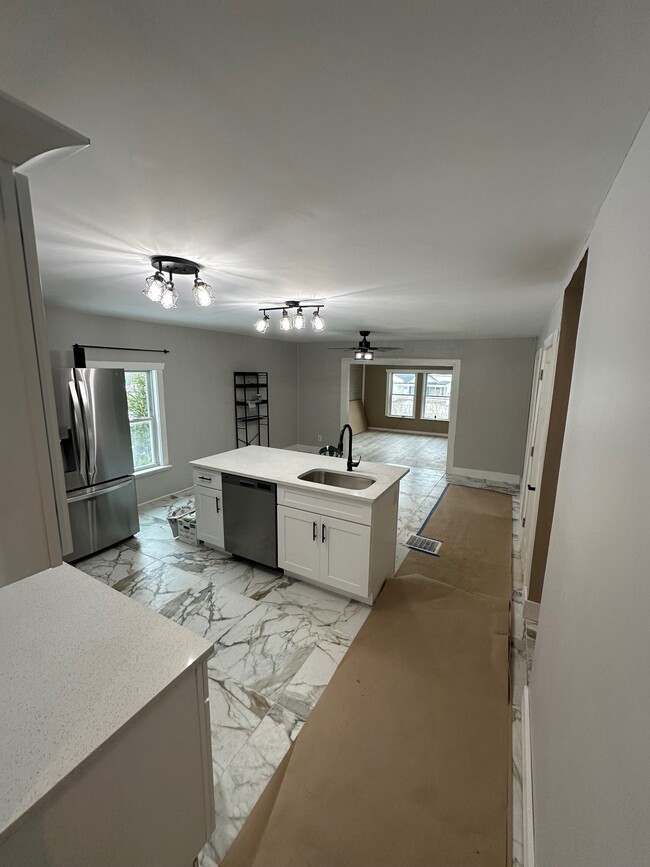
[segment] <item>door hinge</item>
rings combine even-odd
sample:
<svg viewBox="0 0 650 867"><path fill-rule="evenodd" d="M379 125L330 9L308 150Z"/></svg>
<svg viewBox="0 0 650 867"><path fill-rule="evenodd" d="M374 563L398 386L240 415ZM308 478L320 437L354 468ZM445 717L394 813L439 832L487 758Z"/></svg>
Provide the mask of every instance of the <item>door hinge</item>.
<svg viewBox="0 0 650 867"><path fill-rule="evenodd" d="M532 445L530 453L530 457L532 457L534 455L534 451L535 447L533 446Z"/></svg>
<svg viewBox="0 0 650 867"><path fill-rule="evenodd" d="M522 520L522 528L526 526L526 519L525 516Z"/></svg>
<svg viewBox="0 0 650 867"><path fill-rule="evenodd" d="M544 371L542 368L540 371L540 380L542 380L544 375Z"/></svg>

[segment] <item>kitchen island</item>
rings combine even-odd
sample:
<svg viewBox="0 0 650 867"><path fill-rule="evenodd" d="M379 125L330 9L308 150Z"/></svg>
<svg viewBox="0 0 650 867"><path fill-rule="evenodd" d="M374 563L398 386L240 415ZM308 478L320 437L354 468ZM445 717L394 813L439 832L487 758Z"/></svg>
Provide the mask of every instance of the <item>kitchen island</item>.
<svg viewBox="0 0 650 867"><path fill-rule="evenodd" d="M190 866L215 827L206 663L213 650L212 644L64 563L0 589L0 779L0 864L27 867L115 867L148 864L165 867Z"/></svg>
<svg viewBox="0 0 650 867"><path fill-rule="evenodd" d="M245 544L235 547L237 540L246 538L246 521L250 524L248 537L272 533L276 560L265 565L275 565L289 575L370 604L374 601L385 580L394 574L400 480L409 472L408 467L362 462L351 472L347 472L345 460L338 458L282 449L249 446L192 461L197 509L197 536L200 541L232 553L255 560L254 546L247 552ZM246 479L268 498L273 497L273 517L261 527L252 508L246 513L233 493L233 483L246 485Z"/></svg>

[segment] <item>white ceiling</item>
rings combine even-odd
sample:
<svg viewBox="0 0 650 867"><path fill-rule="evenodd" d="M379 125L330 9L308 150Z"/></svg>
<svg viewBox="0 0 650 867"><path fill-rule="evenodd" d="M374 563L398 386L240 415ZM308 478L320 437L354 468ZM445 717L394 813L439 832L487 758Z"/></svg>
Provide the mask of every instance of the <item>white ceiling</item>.
<svg viewBox="0 0 650 867"><path fill-rule="evenodd" d="M328 330L316 339L353 335L360 328L397 336L520 336L536 334L577 258L597 212L650 103L650 4L645 0L526 0L399 2L392 0L258 0L69 0L1 1L0 88L91 138L90 149L31 176L45 295L62 305L88 311L248 333L257 307L293 298L324 300ZM204 311L192 305L189 278L177 278L182 300L176 311L164 311L140 295L150 255L160 252L198 260L218 295L219 303Z"/></svg>

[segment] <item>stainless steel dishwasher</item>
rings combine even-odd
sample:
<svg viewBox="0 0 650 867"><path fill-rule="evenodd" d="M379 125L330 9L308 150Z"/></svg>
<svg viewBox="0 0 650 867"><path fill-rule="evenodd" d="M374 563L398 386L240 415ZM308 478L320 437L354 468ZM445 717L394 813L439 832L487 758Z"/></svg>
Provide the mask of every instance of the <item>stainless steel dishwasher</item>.
<svg viewBox="0 0 650 867"><path fill-rule="evenodd" d="M231 553L277 569L277 538L276 485L269 482L223 473L222 478L224 533L225 549Z"/></svg>

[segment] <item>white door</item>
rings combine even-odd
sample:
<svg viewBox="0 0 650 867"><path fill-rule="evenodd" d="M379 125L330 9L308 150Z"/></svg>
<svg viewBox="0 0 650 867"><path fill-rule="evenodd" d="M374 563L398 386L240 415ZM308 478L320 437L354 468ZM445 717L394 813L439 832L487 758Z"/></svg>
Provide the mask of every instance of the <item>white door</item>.
<svg viewBox="0 0 650 867"><path fill-rule="evenodd" d="M301 510L279 506L277 510L278 528L278 567L293 574L318 580L319 576L319 561L322 529L320 516Z"/></svg>
<svg viewBox="0 0 650 867"><path fill-rule="evenodd" d="M557 341L557 332L547 342L543 351L540 368L539 391L535 416L533 420L532 455L527 472L525 497L523 505L521 553L525 584L528 584L534 542L539 496L539 491L543 469L553 389Z"/></svg>
<svg viewBox="0 0 650 867"><path fill-rule="evenodd" d="M323 583L351 593L364 596L368 596L370 549L370 527L334 518L322 517L320 544L320 579Z"/></svg>
<svg viewBox="0 0 650 867"><path fill-rule="evenodd" d="M520 526L519 530L521 534L527 501L527 485L529 481L533 455L534 455L534 443L539 403L543 382L540 376L542 365L543 349L539 349L536 354L528 422L524 473L522 478L520 511L519 520Z"/></svg>
<svg viewBox="0 0 650 867"><path fill-rule="evenodd" d="M205 487L195 486L195 502L197 522L197 535L198 539L224 549L223 503L221 490Z"/></svg>

